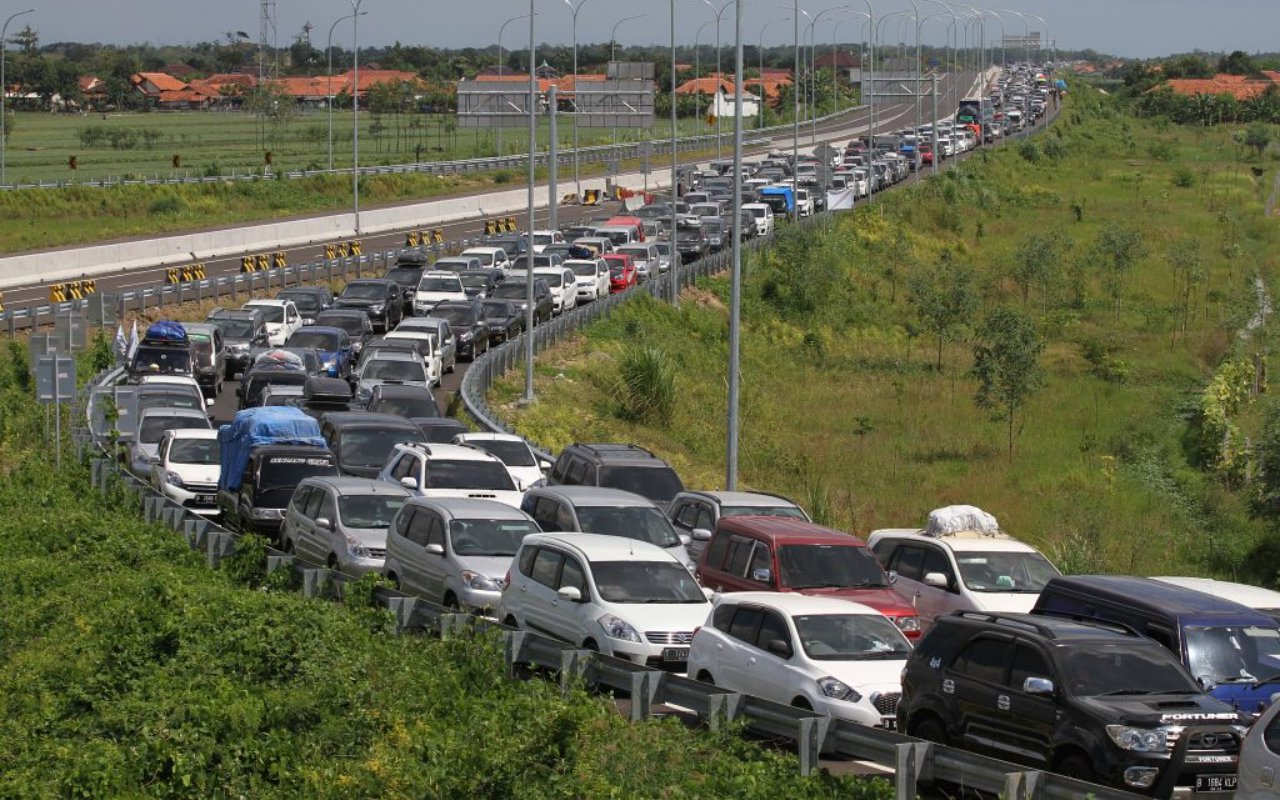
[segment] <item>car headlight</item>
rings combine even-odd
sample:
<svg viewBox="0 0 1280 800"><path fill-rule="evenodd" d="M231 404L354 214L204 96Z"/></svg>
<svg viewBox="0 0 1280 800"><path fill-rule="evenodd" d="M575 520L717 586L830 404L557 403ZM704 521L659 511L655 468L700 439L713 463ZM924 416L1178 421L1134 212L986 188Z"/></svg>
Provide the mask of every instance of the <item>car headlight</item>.
<svg viewBox="0 0 1280 800"><path fill-rule="evenodd" d="M348 550L352 557L357 558L367 558L371 557L371 553L369 549L358 540L353 538L348 537L346 540Z"/></svg>
<svg viewBox="0 0 1280 800"><path fill-rule="evenodd" d="M598 619L603 631L610 638L638 643L642 641L639 633L631 624L622 619L610 614L605 614Z"/></svg>
<svg viewBox="0 0 1280 800"><path fill-rule="evenodd" d="M459 337L459 339L464 342L470 342L474 334L470 331L462 333Z"/></svg>
<svg viewBox="0 0 1280 800"><path fill-rule="evenodd" d="M250 512L251 518L257 520L266 520L281 519L283 515L283 510L274 508L252 508Z"/></svg>
<svg viewBox="0 0 1280 800"><path fill-rule="evenodd" d="M916 616L904 616L893 620L902 632L916 632L920 631L920 619Z"/></svg>
<svg viewBox="0 0 1280 800"><path fill-rule="evenodd" d="M1150 753L1161 753L1166 750L1167 742L1167 730L1162 728L1153 729L1137 728L1121 725L1107 725L1106 730L1109 737L1121 749L1130 751Z"/></svg>
<svg viewBox="0 0 1280 800"><path fill-rule="evenodd" d="M386 308L381 304L375 304L370 307L371 313L375 314L382 314Z"/></svg>
<svg viewBox="0 0 1280 800"><path fill-rule="evenodd" d="M817 683L824 695L836 699L851 702L858 702L862 699L862 695L854 689L836 678L828 676L818 679Z"/></svg>
<svg viewBox="0 0 1280 800"><path fill-rule="evenodd" d="M173 471L166 471L165 476L166 482L177 488L183 488L185 484L181 476L177 473Z"/></svg>
<svg viewBox="0 0 1280 800"><path fill-rule="evenodd" d="M472 590L487 591L501 591L503 587L500 579L494 579L476 572L469 570L464 570L460 573L460 577L465 587Z"/></svg>
<svg viewBox="0 0 1280 800"><path fill-rule="evenodd" d="M336 358L331 358L322 362L323 368L327 370L333 370L336 366Z"/></svg>

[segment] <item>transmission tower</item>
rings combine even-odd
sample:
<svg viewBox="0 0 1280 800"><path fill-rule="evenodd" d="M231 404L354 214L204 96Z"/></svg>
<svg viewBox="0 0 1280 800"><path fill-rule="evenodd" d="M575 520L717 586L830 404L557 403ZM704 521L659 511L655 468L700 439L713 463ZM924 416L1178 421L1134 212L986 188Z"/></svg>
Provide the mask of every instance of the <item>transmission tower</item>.
<svg viewBox="0 0 1280 800"><path fill-rule="evenodd" d="M276 0L261 0L260 7L259 75L259 85L263 85L267 81L278 77L278 61L276 7Z"/></svg>

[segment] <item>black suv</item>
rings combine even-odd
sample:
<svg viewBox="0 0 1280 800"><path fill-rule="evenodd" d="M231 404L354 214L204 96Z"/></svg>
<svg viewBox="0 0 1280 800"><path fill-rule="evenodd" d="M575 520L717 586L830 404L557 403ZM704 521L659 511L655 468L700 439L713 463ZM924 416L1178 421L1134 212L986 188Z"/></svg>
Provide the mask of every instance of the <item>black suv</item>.
<svg viewBox="0 0 1280 800"><path fill-rule="evenodd" d="M1162 797L1169 797L1176 786L1197 787L1201 791L1233 790L1245 720L1234 708L1205 694L1177 660L1161 646L1122 627L1029 615L965 611L938 618L911 654L903 673L903 692L897 711L899 729L910 735L979 752L1088 781Z"/></svg>
<svg viewBox="0 0 1280 800"><path fill-rule="evenodd" d="M547 477L548 485L574 485L599 486L620 489L642 495L655 503L665 512L674 497L684 489L681 479L669 464L646 449L633 444L591 444L575 443L563 449Z"/></svg>
<svg viewBox="0 0 1280 800"><path fill-rule="evenodd" d="M383 278L394 281L400 288L402 293L402 307L406 316L411 314L414 295L424 272L428 267L428 259L425 251L413 250L403 250L398 255L395 265L387 271Z"/></svg>
<svg viewBox="0 0 1280 800"><path fill-rule="evenodd" d="M386 332L392 330L404 317L402 289L391 279L361 279L349 282L335 302L336 308L354 308L364 310L368 315L375 331Z"/></svg>
<svg viewBox="0 0 1280 800"><path fill-rule="evenodd" d="M431 309L431 316L443 319L448 322L457 341L457 357L473 360L483 353L488 351L489 341L489 328L483 305L479 300L442 302Z"/></svg>

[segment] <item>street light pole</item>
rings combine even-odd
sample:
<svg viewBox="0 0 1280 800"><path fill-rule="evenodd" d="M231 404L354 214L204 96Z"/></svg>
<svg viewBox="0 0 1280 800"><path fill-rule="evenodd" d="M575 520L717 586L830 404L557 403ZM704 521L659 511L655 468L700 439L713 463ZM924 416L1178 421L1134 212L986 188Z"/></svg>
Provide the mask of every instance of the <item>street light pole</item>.
<svg viewBox="0 0 1280 800"><path fill-rule="evenodd" d="M698 86L697 81L701 80L700 69L700 36L703 29L714 22L712 20L708 20L701 25L695 33L694 41L695 51L695 89L693 93L695 101L695 119L701 119L699 92L696 87Z"/></svg>
<svg viewBox="0 0 1280 800"><path fill-rule="evenodd" d="M359 73L358 44L358 20L361 15L360 8L363 0L349 0L352 9L353 31L353 165L352 174L354 225L355 234L360 236L359 177Z"/></svg>
<svg viewBox="0 0 1280 800"><path fill-rule="evenodd" d="M743 4L738 1L735 5L735 89L733 160L734 168L733 195L733 243L731 285L729 385L726 457L726 491L736 491L738 466L738 420L740 388L740 327L742 271L742 211L743 87L744 58L742 30Z"/></svg>
<svg viewBox="0 0 1280 800"><path fill-rule="evenodd" d="M580 199L582 195L580 180L579 158L578 106L577 102L578 88L578 49L576 28L578 13L588 0L579 0L577 7L569 0L563 0L571 11L572 19L573 72L574 78L573 108L574 112L573 126L574 144L574 175L576 195Z"/></svg>
<svg viewBox="0 0 1280 800"><path fill-rule="evenodd" d="M534 384L534 282L533 233L535 229L535 182L537 103L537 90L535 46L535 0L529 0L529 12L526 16L529 21L529 61L528 110L527 225L528 247L526 256L526 381L524 402L529 405L535 401Z"/></svg>
<svg viewBox="0 0 1280 800"><path fill-rule="evenodd" d="M790 21L791 17L774 20L766 23L762 26L758 37L758 45L757 49L759 66L761 94L758 115L758 128L764 128L764 108L766 96L766 91L765 82L763 76L763 37L765 32L770 26L781 22Z"/></svg>
<svg viewBox="0 0 1280 800"><path fill-rule="evenodd" d="M5 78L5 52L7 48L7 29L12 20L23 15L33 13L35 9L30 9L14 13L7 18L0 30L0 185L7 184L6 163L7 131L7 120L5 108L5 100L7 96L7 84Z"/></svg>
<svg viewBox="0 0 1280 800"><path fill-rule="evenodd" d="M504 73L505 68L503 64L502 54L503 50L502 43L503 34L507 25L513 22L529 17L529 15L518 15L505 20L500 27L497 41L498 49L498 55L497 64L499 79ZM498 123L496 133L496 148L498 157L503 155L503 125ZM533 71L532 59L530 65L531 75Z"/></svg>
<svg viewBox="0 0 1280 800"><path fill-rule="evenodd" d="M333 109L334 97L332 89L333 68L332 63L332 41L334 30L340 22L353 18L356 14L347 14L334 21L329 30L326 49L327 57L327 95L328 117L328 171L334 170L333 147ZM359 12L360 16L369 12Z"/></svg>
<svg viewBox="0 0 1280 800"><path fill-rule="evenodd" d="M610 62L615 63L616 35L618 27L624 23L645 17L645 13L622 18L615 23L611 31L610 44ZM617 141L617 133L616 116L613 116L614 124L612 130L612 142L616 147ZM612 158L617 159L616 151L613 151ZM617 164L616 160L610 163Z"/></svg>
<svg viewBox="0 0 1280 800"><path fill-rule="evenodd" d="M709 0L700 0L711 9L715 17L716 27L716 79L717 91L716 96L720 97L720 89L723 84L723 80L721 68L721 50L720 27L722 15L730 5L736 5L737 0L727 0L718 8ZM720 122L721 114L716 114L716 132L717 160L721 159L721 131ZM740 80L740 76L735 76L735 80Z"/></svg>

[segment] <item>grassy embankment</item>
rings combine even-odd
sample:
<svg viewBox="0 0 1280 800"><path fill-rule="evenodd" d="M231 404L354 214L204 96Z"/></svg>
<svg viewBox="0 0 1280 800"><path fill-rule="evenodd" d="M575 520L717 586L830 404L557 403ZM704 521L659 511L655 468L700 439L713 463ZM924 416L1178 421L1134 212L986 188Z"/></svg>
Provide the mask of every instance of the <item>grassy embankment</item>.
<svg viewBox="0 0 1280 800"><path fill-rule="evenodd" d="M1248 160L1227 129L1181 129L1127 117L1108 100L1086 89L1070 97L1061 119L1033 145L1003 147L840 218L819 233L794 232L747 266L743 307L741 483L794 496L822 520L863 535L876 528L921 525L929 509L951 503L973 503L995 513L1007 530L1048 550L1065 570L1151 573L1205 573L1275 580L1275 566L1249 556L1269 530L1248 513L1253 468L1239 447L1256 438L1264 400L1251 393L1250 370L1223 367L1256 358L1271 365L1272 325L1237 336L1257 308L1254 277L1276 292L1280 233L1262 211L1276 163ZM541 356L537 371L538 405L517 408L523 378L512 374L491 397L524 434L557 449L572 441L630 441L650 446L672 461L691 487L721 487L725 435L728 278L718 277L687 293L679 310L641 301ZM1006 454L1006 427L974 405L973 334L989 310L1008 305L1031 315L1047 346L1040 358L1046 383L1015 419L1015 452ZM638 343L658 348L675 372L671 422L641 423L620 412L619 369ZM1017 254L1033 234L1059 241L1058 255L1024 259L1026 292L1014 277ZM1205 387L1216 372L1228 399L1229 434L1207 424L1220 402L1206 399ZM1127 271L1098 240L1121 241L1137 233L1140 257ZM926 296L940 292L968 308L937 340L928 325L954 301Z"/></svg>
<svg viewBox="0 0 1280 800"><path fill-rule="evenodd" d="M633 726L616 713L609 700L561 690L551 682L504 680L500 644L486 637L439 640L395 635L391 617L368 604L370 581L358 585L345 604L305 599L262 576L251 562L232 560L215 573L169 529L143 523L121 494L105 498L90 488L88 470L66 453L63 473L55 473L22 347L12 343L0 373L0 544L6 554L0 565L0 796L16 798L91 797L300 797L575 798L580 797L887 798L893 793L885 782L798 776L795 758L744 741L728 731L716 734L688 729L672 719Z"/></svg>

